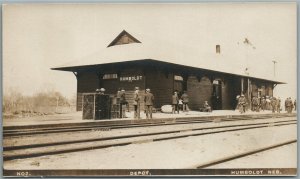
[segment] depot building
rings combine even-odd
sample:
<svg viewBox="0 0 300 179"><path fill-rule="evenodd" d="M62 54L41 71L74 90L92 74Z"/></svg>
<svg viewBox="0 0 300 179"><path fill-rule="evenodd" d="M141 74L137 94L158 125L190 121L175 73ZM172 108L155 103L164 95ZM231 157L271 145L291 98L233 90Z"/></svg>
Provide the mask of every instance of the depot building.
<svg viewBox="0 0 300 179"><path fill-rule="evenodd" d="M82 111L82 97L84 93L91 93L100 88L106 88L105 93L114 96L120 88L126 90L126 98L129 103L130 108L132 109L134 87L139 87L142 97L146 88L150 88L154 96L154 107L160 109L161 106L171 104L171 98L174 91L178 91L181 95L185 90L189 96L189 107L193 110L199 110L203 105L204 101L208 101L214 110L228 110L235 109L237 103L236 96L243 94L249 99L255 96L273 96L273 89L278 84L283 84L283 82L276 81L251 75L238 63L226 62L225 59L232 59L237 58L236 62L240 62L239 56L232 56L228 57L229 52L222 52L223 45L218 43L204 43L205 49L185 44L172 43L158 40L153 37L143 38L142 34L138 33L138 37L124 30L107 43L103 45L102 49L97 53L78 61L66 65L53 68L51 69L73 72L77 80L77 111ZM143 109L143 97L140 105Z"/></svg>

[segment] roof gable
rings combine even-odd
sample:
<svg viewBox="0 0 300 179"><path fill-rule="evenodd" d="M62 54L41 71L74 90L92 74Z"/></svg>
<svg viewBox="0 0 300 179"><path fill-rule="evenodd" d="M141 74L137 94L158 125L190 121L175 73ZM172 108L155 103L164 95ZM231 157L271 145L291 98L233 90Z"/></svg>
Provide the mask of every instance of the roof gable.
<svg viewBox="0 0 300 179"><path fill-rule="evenodd" d="M107 47L118 45L121 45L133 43L142 43L134 37L124 30L108 45Z"/></svg>

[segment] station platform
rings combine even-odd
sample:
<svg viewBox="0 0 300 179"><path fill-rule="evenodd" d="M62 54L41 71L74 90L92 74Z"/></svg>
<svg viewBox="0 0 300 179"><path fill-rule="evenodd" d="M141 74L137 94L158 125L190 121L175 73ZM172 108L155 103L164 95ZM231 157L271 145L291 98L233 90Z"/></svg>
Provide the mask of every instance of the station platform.
<svg viewBox="0 0 300 179"><path fill-rule="evenodd" d="M139 121L143 122L160 121L170 121L178 119L186 119L193 118L193 119L197 118L202 119L200 118L207 119L217 117L228 117L233 116L244 115L248 116L254 115L252 116L267 114L272 114L272 111L262 111L258 112L248 111L244 114L240 114L238 110L217 110L210 112L202 112L196 111L182 112L181 110L179 114L163 113L159 112L153 113L153 119L146 119L146 114L143 112L141 112L141 119L134 119L134 115L133 111L131 112L126 112L126 118L122 118L99 120L82 120L82 111L72 113L64 114L57 114L40 116L28 117L23 117L7 119L3 119L3 127L24 126L36 126L59 125L64 124L73 126L79 123L83 124L86 123L91 123L114 124L127 124L138 123ZM296 116L296 111L293 111L292 116ZM287 114L285 112L279 114Z"/></svg>

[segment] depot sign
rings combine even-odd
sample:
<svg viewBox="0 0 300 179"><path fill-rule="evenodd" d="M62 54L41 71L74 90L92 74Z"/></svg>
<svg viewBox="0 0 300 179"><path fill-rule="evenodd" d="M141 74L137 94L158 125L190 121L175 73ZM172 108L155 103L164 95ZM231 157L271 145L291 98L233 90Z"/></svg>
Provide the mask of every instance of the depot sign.
<svg viewBox="0 0 300 179"><path fill-rule="evenodd" d="M141 81L143 78L143 76L135 75L137 76L132 76L120 77L120 81L122 82L126 82Z"/></svg>

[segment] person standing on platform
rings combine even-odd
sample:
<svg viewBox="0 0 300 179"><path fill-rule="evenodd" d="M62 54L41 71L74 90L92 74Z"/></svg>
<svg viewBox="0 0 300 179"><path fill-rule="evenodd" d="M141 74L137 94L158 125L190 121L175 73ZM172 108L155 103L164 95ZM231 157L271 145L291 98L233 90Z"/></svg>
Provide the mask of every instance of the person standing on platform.
<svg viewBox="0 0 300 179"><path fill-rule="evenodd" d="M236 98L236 103L235 110L239 110L239 100L241 96L239 95L237 95Z"/></svg>
<svg viewBox="0 0 300 179"><path fill-rule="evenodd" d="M176 90L172 96L172 114L175 114L175 111L177 111L179 115L179 111L178 104L179 100Z"/></svg>
<svg viewBox="0 0 300 179"><path fill-rule="evenodd" d="M134 119L140 119L140 100L139 91L139 87L135 87L134 96L133 98L134 102L133 100L134 112Z"/></svg>
<svg viewBox="0 0 300 179"><path fill-rule="evenodd" d="M252 110L258 112L259 111L258 107L259 103L258 104L258 99L255 95L252 99Z"/></svg>
<svg viewBox="0 0 300 179"><path fill-rule="evenodd" d="M125 94L125 90L123 88L120 93L120 109L121 115L120 113L121 118L126 118L126 107L128 103L126 100Z"/></svg>
<svg viewBox="0 0 300 179"><path fill-rule="evenodd" d="M238 101L239 109L240 113L245 113L246 111L247 100L246 99L244 95L242 94L239 99Z"/></svg>
<svg viewBox="0 0 300 179"><path fill-rule="evenodd" d="M119 101L121 97L121 89L119 87L116 95L116 97Z"/></svg>
<svg viewBox="0 0 300 179"><path fill-rule="evenodd" d="M288 99L289 98L286 98L285 103L285 111L288 111L287 107Z"/></svg>
<svg viewBox="0 0 300 179"><path fill-rule="evenodd" d="M276 101L276 109L279 114L281 110L281 99L278 97Z"/></svg>
<svg viewBox="0 0 300 179"><path fill-rule="evenodd" d="M154 97L152 93L151 93L149 88L147 88L146 91L145 97L144 99L146 111L146 118L149 119L149 116L151 120L152 118L152 105L153 107Z"/></svg>
<svg viewBox="0 0 300 179"><path fill-rule="evenodd" d="M286 103L287 113L292 113L293 105L293 103L290 97L286 100Z"/></svg>
<svg viewBox="0 0 300 179"><path fill-rule="evenodd" d="M266 108L266 101L265 97L262 97L261 104L261 109L264 111Z"/></svg>
<svg viewBox="0 0 300 179"><path fill-rule="evenodd" d="M277 101L275 97L272 97L271 99L272 113L275 113L277 105L276 104L277 102L275 101Z"/></svg>
<svg viewBox="0 0 300 179"><path fill-rule="evenodd" d="M266 96L266 110L271 110L271 100L269 96Z"/></svg>
<svg viewBox="0 0 300 179"><path fill-rule="evenodd" d="M179 110L183 111L183 101L180 97L179 100L178 104Z"/></svg>
<svg viewBox="0 0 300 179"><path fill-rule="evenodd" d="M119 87L116 95L116 107L119 112L118 117L118 118L122 118L122 111L120 102L121 96L121 90Z"/></svg>
<svg viewBox="0 0 300 179"><path fill-rule="evenodd" d="M184 92L181 97L183 104L183 110L184 112L188 112L189 110L188 106L189 100L189 96L187 95L187 91L184 91Z"/></svg>

